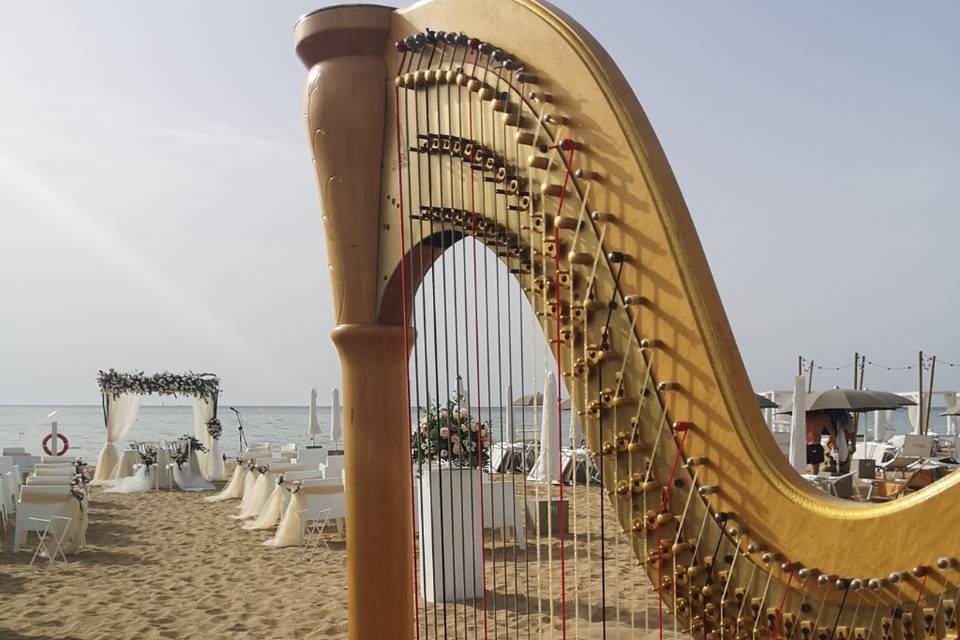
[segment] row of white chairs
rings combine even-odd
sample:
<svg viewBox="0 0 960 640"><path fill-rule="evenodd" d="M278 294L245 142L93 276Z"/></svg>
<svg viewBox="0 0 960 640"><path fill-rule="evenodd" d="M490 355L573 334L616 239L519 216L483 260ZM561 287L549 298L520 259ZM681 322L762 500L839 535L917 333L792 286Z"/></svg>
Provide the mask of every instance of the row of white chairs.
<svg viewBox="0 0 960 640"><path fill-rule="evenodd" d="M71 457L44 457L40 463L36 464L19 489L16 512L16 524L14 540L14 552L19 551L31 532L37 534L37 544L30 562L31 567L40 554L44 553L48 560L48 568L53 566L58 557L66 563L66 550L64 546L71 534L76 534L72 527L80 527L84 507L81 503L77 511L72 483L76 474L75 459Z"/></svg>
<svg viewBox="0 0 960 640"><path fill-rule="evenodd" d="M239 514L231 517L245 522L244 528L252 530L276 530L275 535L263 544L267 546L282 547L299 545L303 550L300 555L301 561L308 549L312 552L321 543L326 544L322 534L329 521L336 521L339 527L345 517L345 503L343 491L343 456L326 456L324 450L311 448L298 450L293 444L278 448L265 444L248 448L241 457L245 461L252 461L256 467L268 467L264 474L256 470L235 470L236 478L243 476ZM314 540L312 545L304 545L304 531Z"/></svg>

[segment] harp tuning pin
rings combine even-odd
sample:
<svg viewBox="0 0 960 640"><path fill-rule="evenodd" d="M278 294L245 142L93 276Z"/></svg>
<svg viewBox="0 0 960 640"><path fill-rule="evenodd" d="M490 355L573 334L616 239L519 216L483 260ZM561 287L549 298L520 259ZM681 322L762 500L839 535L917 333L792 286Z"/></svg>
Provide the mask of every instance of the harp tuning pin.
<svg viewBox="0 0 960 640"><path fill-rule="evenodd" d="M769 552L762 554L761 559L765 564L768 564L779 559L780 554L776 552Z"/></svg>
<svg viewBox="0 0 960 640"><path fill-rule="evenodd" d="M629 295L624 298L624 304L627 306L644 306L647 301L645 297L637 295Z"/></svg>
<svg viewBox="0 0 960 640"><path fill-rule="evenodd" d="M591 219L596 222L610 222L614 220L615 216L611 213L597 211L591 212Z"/></svg>
<svg viewBox="0 0 960 640"><path fill-rule="evenodd" d="M688 431L691 427L691 423L686 421L678 421L673 423L672 428L673 433L680 433Z"/></svg>
<svg viewBox="0 0 960 640"><path fill-rule="evenodd" d="M514 71L523 67L518 62L511 58L507 58L503 64L504 68L510 71Z"/></svg>
<svg viewBox="0 0 960 640"><path fill-rule="evenodd" d="M901 580L902 574L899 572L893 572L889 574L887 579L890 584L895 584Z"/></svg>
<svg viewBox="0 0 960 640"><path fill-rule="evenodd" d="M541 92L531 91L529 94L529 98L535 102L544 103L549 103L553 102L553 96L550 94Z"/></svg>
<svg viewBox="0 0 960 640"><path fill-rule="evenodd" d="M671 513L667 512L663 512L656 515L656 524L661 525L665 525L669 523L675 519L675 517Z"/></svg>
<svg viewBox="0 0 960 640"><path fill-rule="evenodd" d="M425 41L430 44L435 44L437 41L437 33L434 31L428 29L424 35Z"/></svg>
<svg viewBox="0 0 960 640"><path fill-rule="evenodd" d="M412 36L409 36L403 40L406 46L408 51L414 50L418 45L416 38Z"/></svg>
<svg viewBox="0 0 960 640"><path fill-rule="evenodd" d="M565 125L567 122L567 118L561 114L555 113L547 113L542 116L542 123L550 125Z"/></svg>
<svg viewBox="0 0 960 640"><path fill-rule="evenodd" d="M458 41L458 35L452 32L447 32L445 35L445 39L446 43L452 45L456 45Z"/></svg>
<svg viewBox="0 0 960 640"><path fill-rule="evenodd" d="M658 348L662 346L662 342L658 339L641 339L640 344L641 349L651 349Z"/></svg>
<svg viewBox="0 0 960 640"><path fill-rule="evenodd" d="M460 46L465 46L469 44L470 40L466 34L461 33L456 36L456 44Z"/></svg>
<svg viewBox="0 0 960 640"><path fill-rule="evenodd" d="M570 138L564 138L557 145L560 150L565 151L578 150L582 149L582 143L581 143ZM566 118L563 118L563 123L566 124Z"/></svg>
<svg viewBox="0 0 960 640"><path fill-rule="evenodd" d="M614 251L607 254L607 258L610 263L615 264L623 263L625 259L623 252Z"/></svg>
<svg viewBox="0 0 960 640"><path fill-rule="evenodd" d="M915 566L911 571L912 575L916 577L922 577L928 574L928 567L922 566Z"/></svg>
<svg viewBox="0 0 960 640"><path fill-rule="evenodd" d="M804 580L808 578L816 577L820 572L815 568L811 568L803 567L798 570L797 574L800 579Z"/></svg>
<svg viewBox="0 0 960 640"><path fill-rule="evenodd" d="M469 47L472 49L477 49L479 48L481 44L479 39L475 38L470 38L468 42Z"/></svg>
<svg viewBox="0 0 960 640"><path fill-rule="evenodd" d="M938 569L945 570L951 567L953 563L953 559L946 557L940 557L936 562Z"/></svg>
<svg viewBox="0 0 960 640"><path fill-rule="evenodd" d="M416 44L421 46L426 42L426 38L425 34L421 32L421 33L416 34L414 37Z"/></svg>
<svg viewBox="0 0 960 640"><path fill-rule="evenodd" d="M764 545L760 543L749 543L746 549L748 554L756 553L765 549Z"/></svg>
<svg viewBox="0 0 960 640"><path fill-rule="evenodd" d="M717 491L717 487L713 485L705 485L698 488L698 492L700 496L705 497L715 494Z"/></svg>
<svg viewBox="0 0 960 640"><path fill-rule="evenodd" d="M870 590L877 591L881 589L884 583L883 579L873 578L868 580L867 585Z"/></svg>
<svg viewBox="0 0 960 640"><path fill-rule="evenodd" d="M678 383L674 382L668 382L664 381L657 384L657 390L662 392L667 391L675 390L679 388Z"/></svg>
<svg viewBox="0 0 960 640"><path fill-rule="evenodd" d="M395 47L397 51L403 53L407 52L407 43L403 40L399 40L395 42Z"/></svg>
<svg viewBox="0 0 960 640"><path fill-rule="evenodd" d="M503 51L499 49L496 49L492 51L490 56L493 61L499 61L504 59Z"/></svg>
<svg viewBox="0 0 960 640"><path fill-rule="evenodd" d="M863 579L854 579L850 581L850 588L856 591L861 591L865 585Z"/></svg>
<svg viewBox="0 0 960 640"><path fill-rule="evenodd" d="M486 42L479 42L478 48L480 53L484 55L490 54L492 50L492 45Z"/></svg>
<svg viewBox="0 0 960 640"><path fill-rule="evenodd" d="M786 562L781 563L780 567L782 572L787 573L793 573L798 567L793 563L788 561L784 561Z"/></svg>
<svg viewBox="0 0 960 640"><path fill-rule="evenodd" d="M536 75L529 72L521 71L516 74L516 79L518 83L525 84L536 84L538 80Z"/></svg>
<svg viewBox="0 0 960 640"><path fill-rule="evenodd" d="M589 265L593 263L593 257L587 253L571 251L569 252L567 257L569 262L574 264Z"/></svg>
<svg viewBox="0 0 960 640"><path fill-rule="evenodd" d="M849 579L840 578L835 581L835 585L838 590L843 591L849 589L851 584Z"/></svg>
<svg viewBox="0 0 960 640"><path fill-rule="evenodd" d="M707 457L689 457L686 461L686 466L691 467L702 466L707 464Z"/></svg>
<svg viewBox="0 0 960 640"><path fill-rule="evenodd" d="M822 574L817 577L817 581L820 586L825 586L833 582L834 582L834 577L826 574Z"/></svg>
<svg viewBox="0 0 960 640"><path fill-rule="evenodd" d="M587 180L596 180L599 178L599 174L595 172L582 169L578 169L574 172L574 176L578 179Z"/></svg>
<svg viewBox="0 0 960 640"><path fill-rule="evenodd" d="M556 183L543 183L540 189L542 194L545 196L554 197L558 197L562 195L565 191L563 185Z"/></svg>

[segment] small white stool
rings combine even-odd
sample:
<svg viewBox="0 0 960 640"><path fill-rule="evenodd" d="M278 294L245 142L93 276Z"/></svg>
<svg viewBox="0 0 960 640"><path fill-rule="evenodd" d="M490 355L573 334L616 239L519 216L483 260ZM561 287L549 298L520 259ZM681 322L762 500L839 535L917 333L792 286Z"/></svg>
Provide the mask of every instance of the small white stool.
<svg viewBox="0 0 960 640"><path fill-rule="evenodd" d="M300 543L301 551L298 558L298 564L303 562L306 555L309 554L312 563L312 558L318 547L321 543L329 551L330 549L324 537L324 532L328 522L331 509L327 508L322 510L312 519L304 523L305 527L301 529L301 538ZM309 509L304 509L299 512L300 517L304 518ZM312 537L312 542L307 539ZM303 529L306 529L305 534Z"/></svg>
<svg viewBox="0 0 960 640"><path fill-rule="evenodd" d="M41 529L34 529L38 535L38 544L28 566L32 567L38 555L42 551L48 556L48 570L52 567L56 561L58 552L65 564L69 564L67 559L62 549L62 542L69 530L72 520L70 517L60 516L52 516L47 519L42 518L30 517L29 520L36 523L40 523L46 525ZM53 553L51 553L47 546L47 535L53 536L54 546ZM64 523L62 531L58 531L57 524Z"/></svg>

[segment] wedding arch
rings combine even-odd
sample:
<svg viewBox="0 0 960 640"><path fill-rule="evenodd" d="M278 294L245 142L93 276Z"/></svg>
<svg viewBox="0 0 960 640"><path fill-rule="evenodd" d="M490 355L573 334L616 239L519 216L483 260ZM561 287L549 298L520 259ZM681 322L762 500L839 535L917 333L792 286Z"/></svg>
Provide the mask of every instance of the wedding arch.
<svg viewBox="0 0 960 640"><path fill-rule="evenodd" d="M97 378L101 394L107 441L98 456L93 483L102 484L110 479L120 459L116 444L130 432L138 415L141 398L146 395L155 395L193 398L193 417L194 435L208 450L196 452L202 474L206 480L221 480L224 474L223 463L217 443L223 430L217 416L220 381L214 374L188 372L180 374L165 372L146 375L142 372L118 372L111 368L107 371L99 371Z"/></svg>

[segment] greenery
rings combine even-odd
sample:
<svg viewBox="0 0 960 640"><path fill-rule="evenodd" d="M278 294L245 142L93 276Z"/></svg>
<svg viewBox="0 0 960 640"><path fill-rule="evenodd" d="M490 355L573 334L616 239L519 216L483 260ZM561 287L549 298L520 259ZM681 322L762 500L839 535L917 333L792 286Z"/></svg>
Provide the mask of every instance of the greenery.
<svg viewBox="0 0 960 640"><path fill-rule="evenodd" d="M492 444L492 432L491 423L473 419L469 413L469 409L463 406L464 398L460 395L456 395L443 406L437 407L428 407L425 415L421 417L418 428L414 431L412 441L414 462L419 466L433 461L440 460L457 467L472 467L485 466L489 461L489 451Z"/></svg>
<svg viewBox="0 0 960 640"><path fill-rule="evenodd" d="M217 440L221 437L223 429L221 423L218 418L214 417L206 422L207 433L212 439Z"/></svg>
<svg viewBox="0 0 960 640"><path fill-rule="evenodd" d="M117 397L124 393L152 394L178 396L190 396L209 399L215 401L219 391L220 379L213 374L207 373L196 374L191 371L181 374L162 372L148 376L141 372L118 372L112 368L107 371L99 371L97 378L102 395L110 394Z"/></svg>
<svg viewBox="0 0 960 640"><path fill-rule="evenodd" d="M150 467L157 464L158 449L155 445L143 443L136 443L130 446L137 451L140 457L142 462L146 467L146 471L149 475Z"/></svg>

